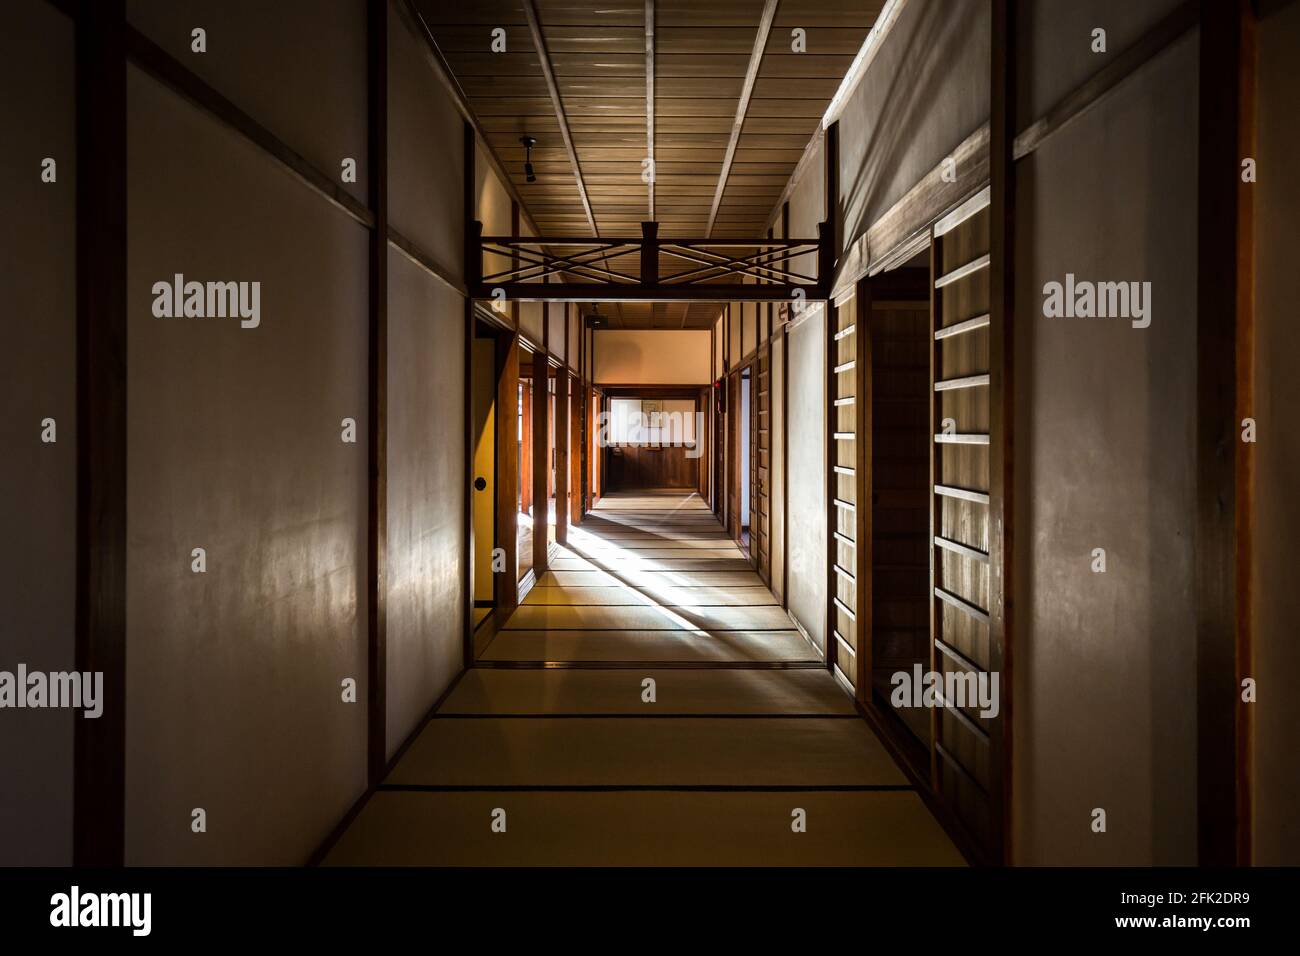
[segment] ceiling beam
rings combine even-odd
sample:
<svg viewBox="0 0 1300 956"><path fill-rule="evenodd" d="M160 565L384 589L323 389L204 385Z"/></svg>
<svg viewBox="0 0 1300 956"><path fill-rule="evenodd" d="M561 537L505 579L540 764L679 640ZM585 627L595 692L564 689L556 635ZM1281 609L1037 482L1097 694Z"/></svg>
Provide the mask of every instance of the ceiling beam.
<svg viewBox="0 0 1300 956"><path fill-rule="evenodd" d="M656 176L655 161L655 0L645 0L646 103L647 125L647 156L649 160L651 173L648 183L648 219L654 222L656 218L655 205L655 180Z"/></svg>
<svg viewBox="0 0 1300 956"><path fill-rule="evenodd" d="M752 94L777 8L780 0L766 0L760 21L737 108L728 146L723 161L705 233L706 237L710 236L716 220Z"/></svg>
<svg viewBox="0 0 1300 956"><path fill-rule="evenodd" d="M600 236L588 196L579 161L570 131L548 50L542 32L535 0L523 0L523 5L537 56L541 66L555 111L558 125L573 169L576 185L593 235Z"/></svg>

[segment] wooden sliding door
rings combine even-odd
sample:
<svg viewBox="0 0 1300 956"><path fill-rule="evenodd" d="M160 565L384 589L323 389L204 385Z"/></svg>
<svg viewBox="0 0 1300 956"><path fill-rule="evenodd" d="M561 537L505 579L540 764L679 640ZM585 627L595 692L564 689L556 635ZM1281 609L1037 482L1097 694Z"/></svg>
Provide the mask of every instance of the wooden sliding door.
<svg viewBox="0 0 1300 956"><path fill-rule="evenodd" d="M751 393L751 503L750 514L751 536L751 554L760 577L765 584L770 584L771 552L770 527L771 438L771 351L770 342L761 348L754 360Z"/></svg>
<svg viewBox="0 0 1300 956"><path fill-rule="evenodd" d="M858 587L865 561L869 560L869 541L859 521L858 490L859 457L866 445L858 436L858 404L863 387L859 370L855 296L837 305L827 302L827 406L829 433L827 437L828 584L827 657L833 673L849 693L860 697L859 652L859 602Z"/></svg>
<svg viewBox="0 0 1300 956"><path fill-rule="evenodd" d="M989 287L990 217L987 205L970 216L955 215L935 226L931 251L932 300L931 403L931 640L930 669L939 675L955 674L970 684L967 675L987 682L995 661L990 624L990 466L991 437ZM1001 733L1001 717L983 717L979 705L946 698L931 714L933 788L982 849L997 854L1002 808L995 803L1001 769L995 765L994 737Z"/></svg>

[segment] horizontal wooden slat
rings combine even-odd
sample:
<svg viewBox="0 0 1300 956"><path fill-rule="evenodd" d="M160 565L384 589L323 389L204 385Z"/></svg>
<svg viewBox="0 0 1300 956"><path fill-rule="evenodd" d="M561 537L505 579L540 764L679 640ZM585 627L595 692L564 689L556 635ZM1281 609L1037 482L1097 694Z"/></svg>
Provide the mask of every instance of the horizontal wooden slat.
<svg viewBox="0 0 1300 956"><path fill-rule="evenodd" d="M970 658L963 654L940 639L935 638L934 643L937 649L966 669L978 673L986 673L986 670L980 666Z"/></svg>
<svg viewBox="0 0 1300 956"><path fill-rule="evenodd" d="M985 552L944 537L936 535L933 540L935 545L955 553L968 557L986 564L989 562L989 554Z"/></svg>
<svg viewBox="0 0 1300 956"><path fill-rule="evenodd" d="M935 596L964 612L973 618L987 624L991 619L987 612L965 600L957 595L936 586L934 590Z"/></svg>
<svg viewBox="0 0 1300 956"><path fill-rule="evenodd" d="M958 444L989 445L989 437L988 433L955 433L951 434L935 434L935 442L945 444Z"/></svg>
<svg viewBox="0 0 1300 956"><path fill-rule="evenodd" d="M957 378L937 381L934 386L935 391L946 391L985 386L990 385L990 375L986 373Z"/></svg>
<svg viewBox="0 0 1300 956"><path fill-rule="evenodd" d="M989 326L990 315L986 313L940 329L934 333L935 340L940 340L959 335Z"/></svg>
<svg viewBox="0 0 1300 956"><path fill-rule="evenodd" d="M987 267L990 262L990 254L985 254L956 268L935 281L935 288L942 288L978 271Z"/></svg>
<svg viewBox="0 0 1300 956"><path fill-rule="evenodd" d="M989 497L988 493L953 486L937 485L933 487L935 493L942 496L985 504L989 504Z"/></svg>

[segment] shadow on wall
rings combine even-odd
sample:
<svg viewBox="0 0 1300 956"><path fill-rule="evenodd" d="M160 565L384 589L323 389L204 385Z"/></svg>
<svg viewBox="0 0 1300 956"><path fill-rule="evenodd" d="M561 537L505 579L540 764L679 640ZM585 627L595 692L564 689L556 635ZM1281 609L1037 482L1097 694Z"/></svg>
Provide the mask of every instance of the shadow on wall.
<svg viewBox="0 0 1300 956"><path fill-rule="evenodd" d="M948 3L910 4L884 42L887 49L902 42L906 46L894 59L897 67L891 72L872 69L865 82L876 82L882 75L889 76L887 92L872 98L882 104L866 140L869 144L860 157L847 157L841 144L841 197L849 197L854 208L850 222L849 202L835 213L844 219L842 235L847 239L864 233L912 183L903 183L898 195L892 195L897 180L918 164L906 162L908 152L927 145L917 139L917 120L931 110L942 107L938 94L948 75L951 64L959 59L958 53L970 43L971 33L981 19L977 3L959 9ZM922 162L916 172L919 176L936 166L946 154L974 130L946 127L949 141L935 146L931 160ZM860 159L850 181L843 176L847 163Z"/></svg>

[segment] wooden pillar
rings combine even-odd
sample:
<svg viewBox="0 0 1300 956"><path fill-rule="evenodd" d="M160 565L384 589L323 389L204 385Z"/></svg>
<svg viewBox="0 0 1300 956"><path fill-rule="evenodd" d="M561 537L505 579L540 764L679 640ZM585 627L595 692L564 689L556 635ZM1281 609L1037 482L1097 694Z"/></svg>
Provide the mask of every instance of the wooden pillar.
<svg viewBox="0 0 1300 956"><path fill-rule="evenodd" d="M1249 355L1253 350L1253 229L1252 186L1241 180L1241 160L1254 154L1254 18L1249 1L1202 0L1200 42L1198 201L1198 275L1215 278L1197 284L1197 514L1195 544L1198 864L1230 865L1250 856L1250 706L1241 701L1239 680L1249 674L1251 646L1250 561L1251 506L1247 450L1240 439L1240 421L1249 406Z"/></svg>
<svg viewBox="0 0 1300 956"><path fill-rule="evenodd" d="M497 537L494 545L504 553L504 570L494 574L494 601L498 614L502 616L518 605L518 570L517 537L518 533L519 455L518 433L519 423L518 400L520 357L518 333L500 335L497 340L497 386L495 416L496 436L496 519Z"/></svg>
<svg viewBox="0 0 1300 956"><path fill-rule="evenodd" d="M584 515L582 485L583 487L583 470L586 454L584 438L585 406L583 382L581 371L578 375L569 379L570 397L569 417L570 421L570 444L569 448L570 468L570 521L572 525L581 525ZM578 368L581 369L581 346L579 343L579 355Z"/></svg>
<svg viewBox="0 0 1300 956"><path fill-rule="evenodd" d="M464 301L463 397L464 407L464 462L463 517L464 523L462 585L465 589L462 618L463 664L467 668L473 665L475 656L473 643L475 590L474 583L476 562L474 524L474 454L475 450L474 417L473 347L475 332L473 300L467 297ZM463 178L462 185L462 211L465 227L464 257L467 283L477 284L481 279L481 259L478 242L482 224L475 223L475 173L476 145L473 125L465 122L462 131Z"/></svg>
<svg viewBox="0 0 1300 956"><path fill-rule="evenodd" d="M368 458L368 571L367 575L368 643L368 777L371 788L380 783L386 763L386 681L387 381L387 63L389 6L387 0L369 0L367 5L368 193L374 224L369 237Z"/></svg>
<svg viewBox="0 0 1300 956"><path fill-rule="evenodd" d="M76 12L76 252L77 420L75 658L77 671L103 673L103 713L97 720L74 719L73 861L76 866L120 866L124 863L125 826L127 387L126 255L127 249L126 179L127 175L125 17L123 0L84 0Z"/></svg>
<svg viewBox="0 0 1300 956"><path fill-rule="evenodd" d="M989 842L993 863L1012 860L1011 840L1013 831L1011 819L1013 680L1012 676L1014 515L1013 492L1015 273L1015 167L1012 148L1017 131L1015 115L1017 101L1016 0L994 0L992 14L990 157L990 301L989 354L990 381L989 520L990 672L1000 675L1001 708L998 721L991 729L990 797L993 829Z"/></svg>
<svg viewBox="0 0 1300 956"><path fill-rule="evenodd" d="M569 483L569 375L563 368L556 371L554 408L555 464L554 470L556 521L556 539L559 544L566 544L568 539Z"/></svg>
<svg viewBox="0 0 1300 956"><path fill-rule="evenodd" d="M548 553L548 487L550 450L548 441L549 429L549 390L548 386L549 358L545 350L539 350L533 354L533 383L531 409L532 441L533 555L534 576L539 577L546 571Z"/></svg>

